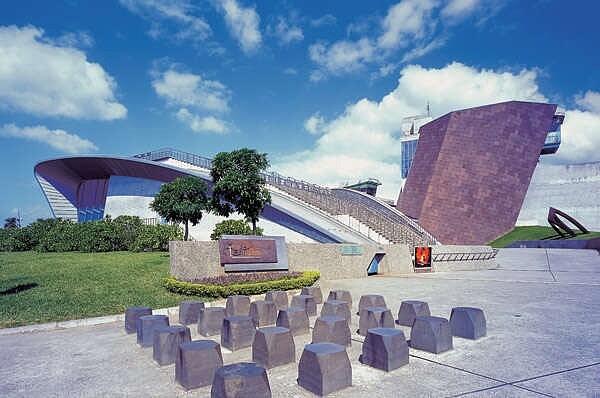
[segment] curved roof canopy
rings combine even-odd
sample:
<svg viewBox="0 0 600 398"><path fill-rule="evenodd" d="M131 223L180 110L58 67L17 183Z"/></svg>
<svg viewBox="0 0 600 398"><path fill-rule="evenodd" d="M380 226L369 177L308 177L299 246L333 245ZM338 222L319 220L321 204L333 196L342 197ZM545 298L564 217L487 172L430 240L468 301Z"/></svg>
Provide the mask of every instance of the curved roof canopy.
<svg viewBox="0 0 600 398"><path fill-rule="evenodd" d="M38 163L34 169L35 174L40 176L51 184L74 205L78 207L82 200L81 193L82 184L88 181L104 182L112 176L127 176L169 182L176 178L194 174L164 164L138 159L101 156L77 156L49 160Z"/></svg>

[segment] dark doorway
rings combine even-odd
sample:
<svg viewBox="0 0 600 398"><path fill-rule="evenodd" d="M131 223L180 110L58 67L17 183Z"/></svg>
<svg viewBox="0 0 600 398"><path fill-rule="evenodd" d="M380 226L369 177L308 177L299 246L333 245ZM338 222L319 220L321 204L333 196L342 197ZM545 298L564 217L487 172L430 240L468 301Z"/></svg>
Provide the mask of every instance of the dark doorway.
<svg viewBox="0 0 600 398"><path fill-rule="evenodd" d="M378 268L379 264L383 257L384 257L385 253L376 253L371 261L371 262L367 269L367 275L369 276L378 274Z"/></svg>

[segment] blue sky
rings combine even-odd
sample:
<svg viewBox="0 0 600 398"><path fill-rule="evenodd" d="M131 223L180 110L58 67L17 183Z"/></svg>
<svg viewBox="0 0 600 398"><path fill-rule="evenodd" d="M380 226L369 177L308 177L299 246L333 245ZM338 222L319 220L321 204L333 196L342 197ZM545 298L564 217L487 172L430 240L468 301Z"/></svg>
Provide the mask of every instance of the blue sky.
<svg viewBox="0 0 600 398"><path fill-rule="evenodd" d="M403 118L424 112L428 101L434 117L462 108L515 99L558 103L566 113L562 146L556 155L543 158L542 162L575 163L600 160L600 53L597 48L599 4L594 1L529 1L489 0L310 1L189 0L50 1L3 1L0 7L0 142L3 152L0 174L0 218L14 216L19 208L26 223L51 214L33 175L33 166L42 160L76 154L131 155L167 146L207 156L245 146L268 153L274 171L330 186L374 176L382 181L381 194L396 198L400 180L400 140Z"/></svg>

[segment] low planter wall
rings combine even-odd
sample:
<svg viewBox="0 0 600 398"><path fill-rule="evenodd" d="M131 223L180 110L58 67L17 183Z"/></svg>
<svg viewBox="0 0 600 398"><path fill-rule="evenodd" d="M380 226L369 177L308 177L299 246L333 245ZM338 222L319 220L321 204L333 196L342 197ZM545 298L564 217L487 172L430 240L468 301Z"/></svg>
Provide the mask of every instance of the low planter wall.
<svg viewBox="0 0 600 398"><path fill-rule="evenodd" d="M354 245L310 243L286 243L290 271L316 270L321 272L321 278L325 280L351 278L359 278L367 276L367 269L376 253L385 253L378 266L378 274L391 275L407 274L412 272L412 264L411 253L408 245ZM170 274L180 280L191 281L205 277L226 274L220 263L218 241L171 241L169 245L170 259ZM357 249L352 252L346 249Z"/></svg>

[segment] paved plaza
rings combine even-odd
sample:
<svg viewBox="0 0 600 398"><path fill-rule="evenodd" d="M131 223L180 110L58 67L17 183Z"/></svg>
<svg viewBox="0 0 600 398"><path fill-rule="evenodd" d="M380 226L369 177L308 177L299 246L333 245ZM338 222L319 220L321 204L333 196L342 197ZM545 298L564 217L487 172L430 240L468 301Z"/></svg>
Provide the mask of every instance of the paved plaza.
<svg viewBox="0 0 600 398"><path fill-rule="evenodd" d="M594 251L554 249L502 249L496 258L501 268L495 270L446 272L395 277L376 276L360 279L321 281L324 297L332 289L350 290L353 299L352 344L347 350L352 366L352 387L327 395L333 397L543 397L600 397L600 256ZM136 343L136 336L124 333L122 317L66 323L61 329L53 326L0 329L0 397L189 397L210 397L210 386L187 392L175 380L174 365L160 367L152 360L152 348L141 348ZM428 302L432 315L449 318L452 307L469 306L483 308L487 319L487 336L474 341L454 337L454 350L436 355L410 348L410 364L388 373L367 366L358 362L363 338L358 335L358 302L362 294L381 294L396 318L402 300L420 300ZM268 375L273 397L309 397L314 396L296 384L298 361L305 344L310 343L310 335L295 337L296 363L269 369ZM224 364L252 360L251 348L233 352L223 349ZM192 324L192 339L204 339ZM171 324L177 324L176 310L170 310ZM410 339L410 328L396 326L404 330L406 337ZM312 325L317 317L310 317Z"/></svg>

